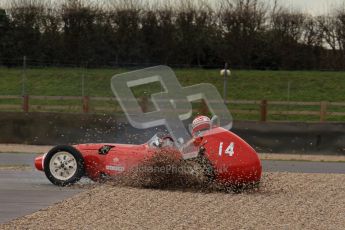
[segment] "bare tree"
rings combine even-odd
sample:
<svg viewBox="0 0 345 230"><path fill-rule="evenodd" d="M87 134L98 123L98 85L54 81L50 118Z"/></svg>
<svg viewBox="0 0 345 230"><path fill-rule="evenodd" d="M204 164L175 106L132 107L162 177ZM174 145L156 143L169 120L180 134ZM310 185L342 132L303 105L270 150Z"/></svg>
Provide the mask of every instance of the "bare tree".
<svg viewBox="0 0 345 230"><path fill-rule="evenodd" d="M253 55L260 39L260 35L265 29L266 24L267 8L261 3L256 0L238 0L234 1L228 0L224 0L221 9L220 16L221 28L225 42L224 47L224 56L235 65L250 66L255 55Z"/></svg>
<svg viewBox="0 0 345 230"><path fill-rule="evenodd" d="M303 31L301 40L303 44L305 44L308 46L322 46L323 44L323 40L322 42L323 35L321 31L316 19L313 17L309 15L307 16L306 16L303 27Z"/></svg>
<svg viewBox="0 0 345 230"><path fill-rule="evenodd" d="M44 5L38 0L15 0L10 2L10 7L8 11L10 15L11 21L11 37L13 48L12 52L14 57L21 57L27 55L29 58L38 59L40 55L41 49L40 43L41 37L41 32L43 17Z"/></svg>

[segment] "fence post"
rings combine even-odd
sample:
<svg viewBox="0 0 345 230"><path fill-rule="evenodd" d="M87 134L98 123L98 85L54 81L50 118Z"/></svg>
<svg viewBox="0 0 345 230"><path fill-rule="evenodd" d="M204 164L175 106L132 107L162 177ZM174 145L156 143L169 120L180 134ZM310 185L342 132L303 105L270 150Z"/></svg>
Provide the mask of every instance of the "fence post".
<svg viewBox="0 0 345 230"><path fill-rule="evenodd" d="M267 109L268 105L267 100L263 100L261 101L260 110L260 121L264 122L267 121Z"/></svg>
<svg viewBox="0 0 345 230"><path fill-rule="evenodd" d="M327 117L326 119L327 113L327 108L328 102L326 101L321 101L320 106L320 121L322 122L326 121Z"/></svg>
<svg viewBox="0 0 345 230"><path fill-rule="evenodd" d="M27 61L26 56L23 56L23 60L22 75L22 94L23 96L27 94L26 84L27 78L26 73L27 63L26 63Z"/></svg>
<svg viewBox="0 0 345 230"><path fill-rule="evenodd" d="M143 112L143 113L147 113L149 109L148 107L149 101L149 100L148 96L144 95L145 96L140 97L139 102L139 104Z"/></svg>
<svg viewBox="0 0 345 230"><path fill-rule="evenodd" d="M208 115L209 111L208 107L205 101L206 100L202 100L201 104L201 108L200 111L201 115Z"/></svg>
<svg viewBox="0 0 345 230"><path fill-rule="evenodd" d="M23 95L23 111L27 113L28 111L29 113L29 95Z"/></svg>
<svg viewBox="0 0 345 230"><path fill-rule="evenodd" d="M83 111L84 113L88 113L89 111L89 103L90 99L89 96L83 96Z"/></svg>

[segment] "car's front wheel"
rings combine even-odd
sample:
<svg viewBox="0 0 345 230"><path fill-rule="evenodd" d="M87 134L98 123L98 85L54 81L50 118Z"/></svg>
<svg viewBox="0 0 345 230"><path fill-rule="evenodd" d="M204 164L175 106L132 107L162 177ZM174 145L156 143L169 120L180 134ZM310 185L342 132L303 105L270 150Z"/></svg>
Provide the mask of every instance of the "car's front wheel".
<svg viewBox="0 0 345 230"><path fill-rule="evenodd" d="M47 177L53 184L60 186L64 186L76 183L84 174L84 161L82 156L80 152L71 146L63 145L59 145L50 150L47 154L44 160L44 170Z"/></svg>

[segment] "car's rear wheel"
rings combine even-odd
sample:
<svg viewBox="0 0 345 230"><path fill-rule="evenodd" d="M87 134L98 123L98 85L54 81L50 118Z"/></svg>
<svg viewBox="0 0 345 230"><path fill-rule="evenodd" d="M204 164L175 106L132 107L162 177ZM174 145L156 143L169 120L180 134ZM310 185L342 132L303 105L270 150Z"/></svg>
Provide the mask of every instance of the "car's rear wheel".
<svg viewBox="0 0 345 230"><path fill-rule="evenodd" d="M59 145L50 150L47 154L44 160L44 170L47 177L53 184L60 186L64 186L76 183L78 181L79 181L84 174L84 161L82 156L80 152L71 146L63 145Z"/></svg>

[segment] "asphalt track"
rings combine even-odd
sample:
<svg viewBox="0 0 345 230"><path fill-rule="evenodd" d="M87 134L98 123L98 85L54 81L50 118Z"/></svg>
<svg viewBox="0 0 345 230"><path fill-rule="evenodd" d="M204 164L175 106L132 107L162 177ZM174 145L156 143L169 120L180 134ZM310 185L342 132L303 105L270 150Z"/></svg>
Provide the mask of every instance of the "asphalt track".
<svg viewBox="0 0 345 230"><path fill-rule="evenodd" d="M18 217L23 216L47 207L57 202L72 196L82 191L81 189L69 188L62 188L52 185L46 178L44 174L34 169L34 168L22 170L13 170L1 169L1 167L18 165L25 166L32 166L35 154L13 154L0 153L0 223L6 222Z"/></svg>
<svg viewBox="0 0 345 230"><path fill-rule="evenodd" d="M27 154L13 153L9 154L5 153L0 153L0 177L0 223L3 223L15 218L25 215L46 207L80 192L83 189L69 188L62 188L54 186L48 181L43 173L39 172L32 168L23 170L13 170L5 169L4 167L19 165L28 166L32 166L36 154ZM285 172L308 173L330 173L345 174L345 163L310 162L296 161L263 161L263 169L267 172Z"/></svg>

